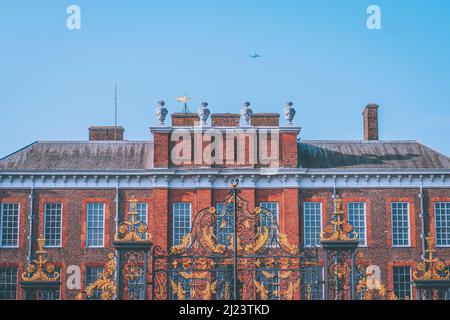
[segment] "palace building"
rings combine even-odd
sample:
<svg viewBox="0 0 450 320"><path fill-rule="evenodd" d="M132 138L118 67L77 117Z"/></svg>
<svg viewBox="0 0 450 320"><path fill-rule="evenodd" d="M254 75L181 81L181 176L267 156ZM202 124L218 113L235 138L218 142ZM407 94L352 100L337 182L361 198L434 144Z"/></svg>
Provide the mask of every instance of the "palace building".
<svg viewBox="0 0 450 320"><path fill-rule="evenodd" d="M379 107L372 103L363 112L363 140L353 141L329 140L306 141L301 138L301 128L292 124L295 113L292 103L287 103L280 124L280 114L253 112L249 103L244 103L241 113L211 114L207 104L203 102L198 113L173 113L170 125L166 123L167 110L161 101L156 112L160 125L150 128L149 136L140 141L126 141L123 127L90 127L88 141L41 141L33 143L0 160L0 299L26 299L23 273L32 274L35 270L26 266L43 251L54 268L42 267L49 272L59 274L59 285L52 299L74 299L91 284L96 282L110 259L110 254L121 250L115 244L121 223L128 221L129 213L137 212L139 219L148 226L148 239L153 247L143 261L136 263L146 288L128 297L152 299L186 299L207 298L326 299L326 254L322 246L323 233L336 212L342 209L342 217L351 225L359 241L357 250L362 254L365 265L375 271L376 280L400 299L418 299L414 278L418 263L430 249L425 237L433 238L433 253L444 261L450 261L450 158L416 141L379 141L378 118ZM239 188L239 196L248 206L249 222L236 218L239 231L253 225L257 235L252 245L244 245L244 240L234 241L233 217L220 216L214 224L203 224L198 216L221 211L228 204L238 206L228 198L232 189ZM266 260L258 243L268 244L266 253L286 248L289 257L317 247L317 259L303 267L312 269L294 281L282 282L293 277L285 269ZM188 254L187 247L197 241L201 242L189 261L156 257L157 253ZM223 270L218 267L219 257L233 251L233 244L236 251L249 255L237 265L232 253L223 259ZM271 219L254 221L262 209ZM248 279L239 274L243 269L252 271ZM158 275L157 269L164 264L167 271ZM97 288L92 298L100 298L101 292ZM210 280L209 284L201 284L202 277ZM79 283L71 278L79 272ZM214 265L207 248L214 253ZM343 202L336 205L336 198Z"/></svg>

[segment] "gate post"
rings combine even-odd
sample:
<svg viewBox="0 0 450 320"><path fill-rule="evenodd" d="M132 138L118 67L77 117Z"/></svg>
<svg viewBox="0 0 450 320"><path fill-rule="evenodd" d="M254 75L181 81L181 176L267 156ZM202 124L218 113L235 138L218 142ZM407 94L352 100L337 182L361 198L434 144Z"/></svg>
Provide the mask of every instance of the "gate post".
<svg viewBox="0 0 450 320"><path fill-rule="evenodd" d="M321 235L321 244L325 252L324 266L325 272L325 299L328 300L332 298L335 300L345 300L345 287L350 283L351 292L350 299L356 300L355 271L356 260L355 262L356 251L359 242L357 233L353 231L353 226L346 221L342 207L342 199L337 196L334 200L334 210L332 219Z"/></svg>
<svg viewBox="0 0 450 320"><path fill-rule="evenodd" d="M233 181L231 191L233 203L233 231L234 235L233 244L233 300L237 301L238 295L238 287L237 289L238 273L237 271L238 265L237 257L238 253L238 237L237 222L238 218L237 207L237 197L240 192L237 187L238 187L239 181Z"/></svg>
<svg viewBox="0 0 450 320"><path fill-rule="evenodd" d="M147 225L139 219L139 215L136 209L137 201L133 195L130 201L130 210L127 215L124 222L119 226L117 234L115 236L114 247L117 253L117 263L116 282L118 287L117 298L119 300L129 299L136 300L146 300L148 296L148 254L151 250L153 245L149 234ZM144 290L141 292L141 288Z"/></svg>
<svg viewBox="0 0 450 320"><path fill-rule="evenodd" d="M450 289L450 270L448 272L446 262L434 256L436 252L434 245L434 237L430 234L426 237L427 247L424 253L424 258L416 264L418 272L413 272L413 280L417 290L417 296L418 300L435 300L435 293L437 293L437 299L448 300L448 293ZM439 297L439 289L443 293L443 297Z"/></svg>
<svg viewBox="0 0 450 320"><path fill-rule="evenodd" d="M57 290L60 289L61 284L60 279L60 274L56 272L54 264L48 260L47 254L44 248L45 239L42 236L37 240L38 244L38 248L36 251L36 258L28 263L25 272L21 275L22 280L20 284L24 291L24 300L53 300L57 299L56 294ZM47 292L49 296L45 296Z"/></svg>

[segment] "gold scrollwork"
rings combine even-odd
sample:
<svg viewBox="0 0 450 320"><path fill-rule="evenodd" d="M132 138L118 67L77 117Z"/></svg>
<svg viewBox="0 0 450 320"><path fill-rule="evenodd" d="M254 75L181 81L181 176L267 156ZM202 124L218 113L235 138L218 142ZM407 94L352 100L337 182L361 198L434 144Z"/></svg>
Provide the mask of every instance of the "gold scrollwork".
<svg viewBox="0 0 450 320"><path fill-rule="evenodd" d="M217 282L215 281L211 284L208 282L206 282L206 286L204 290L200 290L200 296L202 300L211 300L213 294L215 294L217 289Z"/></svg>
<svg viewBox="0 0 450 320"><path fill-rule="evenodd" d="M271 279L275 278L276 274L275 273L271 273L266 271L261 271L265 278L270 279Z"/></svg>
<svg viewBox="0 0 450 320"><path fill-rule="evenodd" d="M41 234L41 238L37 239L38 244L38 248L36 252L36 258L32 261L27 264L26 271L21 275L24 282L54 282L60 280L60 274L57 272L55 272L55 267L53 263L48 260L46 252L43 247L44 247L45 240Z"/></svg>
<svg viewBox="0 0 450 320"><path fill-rule="evenodd" d="M378 285L373 288L368 289L367 284L367 277L365 276L361 278L356 287L356 290L358 294L362 294L362 299L368 301L377 299L388 300L398 300L398 298L394 292L388 292L383 284L379 283Z"/></svg>
<svg viewBox="0 0 450 320"><path fill-rule="evenodd" d="M269 229L266 227L262 227L262 231L261 233L261 228L258 228L258 234L259 234L257 238L254 242L250 243L245 246L245 252L248 254L253 254L260 253L265 247L269 238Z"/></svg>
<svg viewBox="0 0 450 320"><path fill-rule="evenodd" d="M174 245L171 249L171 253L176 255L180 255L184 253L190 244L191 242L191 235L192 234L188 233L183 238L180 244L178 245Z"/></svg>
<svg viewBox="0 0 450 320"><path fill-rule="evenodd" d="M208 272L194 272L190 273L184 272L180 272L180 274L183 278L188 280L193 279L203 279L207 276Z"/></svg>
<svg viewBox="0 0 450 320"><path fill-rule="evenodd" d="M383 284L378 280L374 280L369 287L368 282L368 278L374 275L375 271L367 273L366 267L363 262L363 257L364 257L362 252L358 252L356 255L356 265L358 269L362 276L356 285L356 291L357 295L362 295L362 300L373 300L377 299L382 300L398 300L398 299L394 292L388 292Z"/></svg>
<svg viewBox="0 0 450 320"><path fill-rule="evenodd" d="M257 293L259 293L261 300L268 300L268 296L269 292L262 282L258 282L257 280L253 279L253 282Z"/></svg>
<svg viewBox="0 0 450 320"><path fill-rule="evenodd" d="M202 229L201 240L204 246L210 250L212 252L216 254L224 254L226 250L226 246L222 244L218 245L217 245L215 240L213 227L209 226L204 226Z"/></svg>
<svg viewBox="0 0 450 320"><path fill-rule="evenodd" d="M297 280L295 283L291 281L289 283L285 293L285 299L288 300L293 300L294 298L294 294L299 290L300 284L300 280Z"/></svg>
<svg viewBox="0 0 450 320"><path fill-rule="evenodd" d="M342 200L338 195L334 200L334 208L333 217L331 221L326 226L324 230L321 234L321 241L353 241L358 240L358 234L354 230L353 226L345 220L344 215L342 208Z"/></svg>
<svg viewBox="0 0 450 320"><path fill-rule="evenodd" d="M87 297L92 297L94 294L94 290L98 289L102 292L100 296L101 300L112 300L115 298L117 291L117 287L116 283L114 279L114 275L116 267L115 257L113 253L108 254L108 261L106 265L103 273L99 273L97 281L93 283L87 287L85 292ZM83 291L77 295L76 300L83 300Z"/></svg>
<svg viewBox="0 0 450 320"><path fill-rule="evenodd" d="M172 289L173 293L178 299L179 300L186 300L185 293L183 286L181 282L177 283L171 279L170 282Z"/></svg>
<svg viewBox="0 0 450 320"><path fill-rule="evenodd" d="M130 209L124 222L119 225L117 234L115 236L115 241L120 242L143 242L150 241L151 237L148 231L148 226L144 222L140 220L139 215L136 209L137 200L133 195L130 201Z"/></svg>
<svg viewBox="0 0 450 320"><path fill-rule="evenodd" d="M293 255L297 255L299 252L299 250L297 246L288 242L287 235L282 233L279 233L278 236L278 241L284 250L286 250L289 254Z"/></svg>
<svg viewBox="0 0 450 320"><path fill-rule="evenodd" d="M124 271L125 278L130 280L132 282L137 278L139 278L144 273L142 269L137 265L135 261L131 261L130 263L125 266Z"/></svg>
<svg viewBox="0 0 450 320"><path fill-rule="evenodd" d="M446 263L442 260L434 256L436 252L434 245L434 238L430 233L426 238L427 244L427 248L425 251L425 258L417 263L417 270L413 274L413 278L415 281L424 280L450 280L450 271L448 271Z"/></svg>

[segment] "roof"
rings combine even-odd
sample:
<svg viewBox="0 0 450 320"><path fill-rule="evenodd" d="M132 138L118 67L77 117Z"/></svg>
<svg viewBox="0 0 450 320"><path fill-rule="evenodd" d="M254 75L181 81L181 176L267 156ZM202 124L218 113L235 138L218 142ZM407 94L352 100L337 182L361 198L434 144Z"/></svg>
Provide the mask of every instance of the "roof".
<svg viewBox="0 0 450 320"><path fill-rule="evenodd" d="M151 169L153 162L153 142L109 141L90 141L88 142L36 142L6 157L0 161L0 170L46 171L79 170L93 171L98 170L136 170Z"/></svg>
<svg viewBox="0 0 450 320"><path fill-rule="evenodd" d="M36 142L0 160L0 171L68 171L147 170L153 168L153 141L90 141L88 142ZM373 169L450 169L450 158L416 141L300 141L299 146L299 159L301 168L308 169L333 169L338 170Z"/></svg>
<svg viewBox="0 0 450 320"><path fill-rule="evenodd" d="M301 141L299 144L299 159L301 168L320 169L450 169L450 158L416 141Z"/></svg>

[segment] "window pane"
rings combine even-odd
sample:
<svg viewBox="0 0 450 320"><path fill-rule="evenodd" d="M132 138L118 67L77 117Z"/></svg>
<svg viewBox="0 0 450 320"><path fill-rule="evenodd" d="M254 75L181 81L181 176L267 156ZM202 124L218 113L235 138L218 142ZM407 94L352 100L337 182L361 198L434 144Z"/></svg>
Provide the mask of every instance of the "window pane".
<svg viewBox="0 0 450 320"><path fill-rule="evenodd" d="M98 275L103 272L103 268L101 267L88 267L87 269L86 267L85 282L85 286L86 288L90 285L94 283L98 280ZM90 300L100 300L101 298L101 290L97 288L93 291L93 296L88 298Z"/></svg>
<svg viewBox="0 0 450 320"><path fill-rule="evenodd" d="M86 247L104 247L104 225L105 203L87 203L87 232Z"/></svg>
<svg viewBox="0 0 450 320"><path fill-rule="evenodd" d="M393 246L410 246L409 221L409 203L392 203L391 206L392 234L392 238Z"/></svg>
<svg viewBox="0 0 450 320"><path fill-rule="evenodd" d="M9 267L5 268L1 267L0 270L0 300L13 300L17 299L17 289L18 279L17 272L18 274L17 268L13 267Z"/></svg>
<svg viewBox="0 0 450 320"><path fill-rule="evenodd" d="M148 208L147 203L137 203L136 206L136 211L138 212L139 216L139 220L147 225L148 225ZM146 234L144 233L139 233L139 235L143 238L145 238Z"/></svg>
<svg viewBox="0 0 450 320"><path fill-rule="evenodd" d="M440 203L435 203L435 220L436 242L436 246L450 246L450 202L442 202Z"/></svg>
<svg viewBox="0 0 450 320"><path fill-rule="evenodd" d="M148 214L147 203L137 203L136 206L136 211L138 212L140 221L144 222L146 225L148 222Z"/></svg>
<svg viewBox="0 0 450 320"><path fill-rule="evenodd" d="M18 247L19 229L19 203L1 203L1 215L0 219L1 225L0 231L1 235L1 247Z"/></svg>
<svg viewBox="0 0 450 320"><path fill-rule="evenodd" d="M262 202L261 204L260 202L260 207L267 210L271 212L273 216L273 222L274 222L273 226L269 217L265 215L262 215L261 223L261 227L267 227L270 231L270 227L274 229L274 233L273 244L276 244L276 239L278 235L278 223L279 219L278 208L279 207L277 202Z"/></svg>
<svg viewBox="0 0 450 320"><path fill-rule="evenodd" d="M278 203L276 202L262 202L260 205L260 207L272 212L273 216L273 220L278 224ZM270 227L272 227L269 220L265 215L264 218L262 222L263 226Z"/></svg>
<svg viewBox="0 0 450 320"><path fill-rule="evenodd" d="M191 223L191 203L174 203L173 206L173 245L179 245L186 234L190 233Z"/></svg>
<svg viewBox="0 0 450 320"><path fill-rule="evenodd" d="M322 229L322 204L317 202L305 202L304 205L304 242L305 246L320 246L320 236Z"/></svg>
<svg viewBox="0 0 450 320"><path fill-rule="evenodd" d="M216 206L217 213L221 216L217 220L217 233L218 243L220 244L231 245L231 238L233 237L234 231L233 224L234 226L234 206L231 202L230 204L218 203Z"/></svg>
<svg viewBox="0 0 450 320"><path fill-rule="evenodd" d="M411 280L411 268L409 267L394 267L393 269L394 291L398 298L400 299L404 299L406 298L411 299L412 295Z"/></svg>
<svg viewBox="0 0 450 320"><path fill-rule="evenodd" d="M62 203L46 203L44 211L44 223L45 227L44 230L45 246L55 247L56 246L61 246L62 230Z"/></svg>
<svg viewBox="0 0 450 320"><path fill-rule="evenodd" d="M357 232L359 240L359 246L366 246L366 216L365 203L348 203L348 222L354 227L354 231Z"/></svg>

